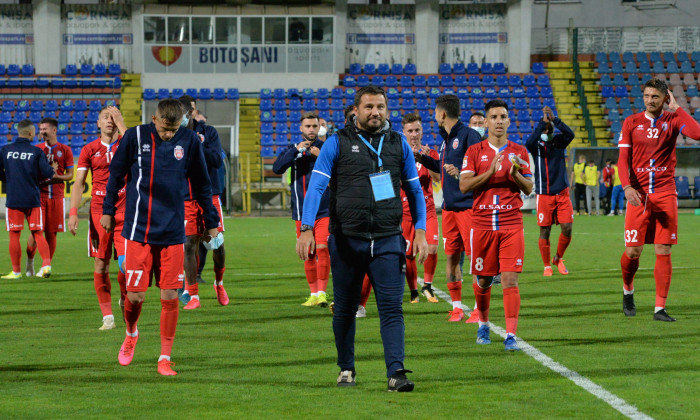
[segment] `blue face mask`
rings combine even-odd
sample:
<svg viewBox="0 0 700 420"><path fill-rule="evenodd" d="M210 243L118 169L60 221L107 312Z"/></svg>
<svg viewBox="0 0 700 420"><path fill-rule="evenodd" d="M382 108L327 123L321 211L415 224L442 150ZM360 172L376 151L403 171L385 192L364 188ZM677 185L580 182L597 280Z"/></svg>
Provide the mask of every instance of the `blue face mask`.
<svg viewBox="0 0 700 420"><path fill-rule="evenodd" d="M182 119L181 123L181 127L187 127L187 126L189 122L189 117L185 114Z"/></svg>
<svg viewBox="0 0 700 420"><path fill-rule="evenodd" d="M553 136L552 134L547 134L543 133L542 135L541 133L541 140L544 142L548 142L552 140Z"/></svg>
<svg viewBox="0 0 700 420"><path fill-rule="evenodd" d="M477 131L482 138L484 137L485 131L485 127L471 127L476 131Z"/></svg>

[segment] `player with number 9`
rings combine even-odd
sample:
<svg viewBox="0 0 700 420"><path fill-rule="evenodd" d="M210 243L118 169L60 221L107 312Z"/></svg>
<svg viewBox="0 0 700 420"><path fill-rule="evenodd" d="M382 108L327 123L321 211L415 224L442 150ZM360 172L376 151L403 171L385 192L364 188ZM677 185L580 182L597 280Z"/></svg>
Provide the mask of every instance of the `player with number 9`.
<svg viewBox="0 0 700 420"><path fill-rule="evenodd" d="M628 204L625 220L625 250L621 258L621 265L623 281L623 311L626 316L636 316L633 280L639 265L639 260L644 244L653 244L656 257L654 272L656 291L656 299L653 320L672 322L675 318L670 317L665 309L672 274L671 247L677 243L677 227L678 221L677 196L674 178L676 161L676 139L680 133L694 139L700 139L700 125L680 107L664 81L652 78L645 83L643 91L645 110L625 119L619 141L618 173ZM665 102L668 106L668 112L663 109Z"/></svg>

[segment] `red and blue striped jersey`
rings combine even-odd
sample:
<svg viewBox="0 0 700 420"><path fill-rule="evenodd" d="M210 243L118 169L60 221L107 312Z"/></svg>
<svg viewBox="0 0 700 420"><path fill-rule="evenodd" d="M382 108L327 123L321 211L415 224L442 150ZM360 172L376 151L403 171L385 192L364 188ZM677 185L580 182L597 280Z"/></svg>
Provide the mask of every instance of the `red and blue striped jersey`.
<svg viewBox="0 0 700 420"><path fill-rule="evenodd" d="M59 143L50 146L46 143L42 143L35 146L40 148L45 154L50 165L55 162L59 165L54 172L59 175L65 175L66 169L74 168L74 159L72 149L67 145ZM54 183L47 180L41 183L41 197L46 198L64 198L65 182L62 181Z"/></svg>

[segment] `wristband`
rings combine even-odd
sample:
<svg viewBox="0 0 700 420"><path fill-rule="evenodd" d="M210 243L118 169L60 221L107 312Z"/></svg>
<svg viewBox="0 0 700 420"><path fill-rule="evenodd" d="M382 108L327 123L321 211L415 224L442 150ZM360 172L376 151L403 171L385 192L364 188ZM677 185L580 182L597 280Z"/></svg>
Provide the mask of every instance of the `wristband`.
<svg viewBox="0 0 700 420"><path fill-rule="evenodd" d="M76 208L71 208L69 212L69 216L77 216L78 213L78 209Z"/></svg>

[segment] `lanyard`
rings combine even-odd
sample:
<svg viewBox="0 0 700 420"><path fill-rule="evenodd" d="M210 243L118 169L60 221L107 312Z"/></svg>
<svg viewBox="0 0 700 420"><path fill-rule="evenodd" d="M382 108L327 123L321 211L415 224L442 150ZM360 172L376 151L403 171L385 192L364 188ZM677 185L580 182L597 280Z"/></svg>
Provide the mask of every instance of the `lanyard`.
<svg viewBox="0 0 700 420"><path fill-rule="evenodd" d="M380 157L381 150L383 145L384 135L382 136L380 140L378 149L375 149L362 135L358 134L358 137L366 144L369 149L377 155L379 169L380 169L381 172L383 166L382 161Z"/></svg>

